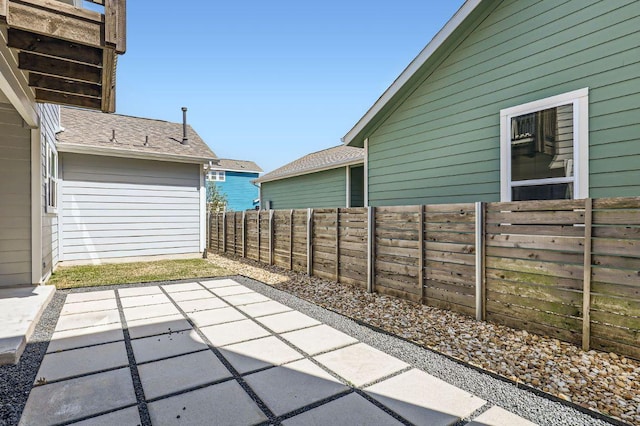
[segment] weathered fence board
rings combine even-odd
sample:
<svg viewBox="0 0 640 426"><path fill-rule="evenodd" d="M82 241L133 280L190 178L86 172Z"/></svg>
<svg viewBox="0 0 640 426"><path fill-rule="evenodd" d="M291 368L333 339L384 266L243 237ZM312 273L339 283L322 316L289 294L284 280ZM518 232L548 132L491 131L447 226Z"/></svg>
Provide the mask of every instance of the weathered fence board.
<svg viewBox="0 0 640 426"><path fill-rule="evenodd" d="M640 359L640 197L587 200L571 200L388 207L210 213L208 249L213 252L224 252L335 281L356 285L382 293L477 317L480 311L488 320L575 343Z"/></svg>

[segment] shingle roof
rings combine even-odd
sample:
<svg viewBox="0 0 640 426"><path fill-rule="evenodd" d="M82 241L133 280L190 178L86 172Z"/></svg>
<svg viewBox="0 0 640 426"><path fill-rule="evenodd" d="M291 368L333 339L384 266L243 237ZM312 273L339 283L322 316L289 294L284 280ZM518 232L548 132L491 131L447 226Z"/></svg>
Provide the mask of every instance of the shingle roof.
<svg viewBox="0 0 640 426"><path fill-rule="evenodd" d="M75 108L61 107L61 124L65 130L58 134L58 146L61 151L73 151L80 148L84 152L90 153L95 149L96 154L141 157L148 157L154 159L159 159L201 162L216 159L216 155L199 136L191 126L187 126L188 145L182 145L183 130L182 123L176 123L158 120L114 114L108 114ZM147 135L149 140L148 147L144 145ZM111 140L115 129L115 141Z"/></svg>
<svg viewBox="0 0 640 426"><path fill-rule="evenodd" d="M218 159L213 162L213 169L232 171L260 172L264 172L255 162L251 161L239 160L227 159Z"/></svg>
<svg viewBox="0 0 640 426"><path fill-rule="evenodd" d="M263 176L255 181L258 183L282 179L288 177L316 172L356 163L364 163L364 149L342 145L312 153L285 165Z"/></svg>

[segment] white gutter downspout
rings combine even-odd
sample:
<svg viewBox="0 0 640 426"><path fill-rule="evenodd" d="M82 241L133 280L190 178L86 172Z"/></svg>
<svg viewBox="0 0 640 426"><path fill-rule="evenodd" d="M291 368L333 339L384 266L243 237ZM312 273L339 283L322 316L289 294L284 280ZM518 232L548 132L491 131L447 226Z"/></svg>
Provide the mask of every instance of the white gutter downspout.
<svg viewBox="0 0 640 426"><path fill-rule="evenodd" d="M42 262L42 210L43 206L42 191L42 169L41 146L41 132L39 127L30 131L31 135L31 239L31 282L34 286L42 284L42 275L43 271Z"/></svg>
<svg viewBox="0 0 640 426"><path fill-rule="evenodd" d="M369 173L368 168L369 140L367 137L364 141L364 206L369 208Z"/></svg>

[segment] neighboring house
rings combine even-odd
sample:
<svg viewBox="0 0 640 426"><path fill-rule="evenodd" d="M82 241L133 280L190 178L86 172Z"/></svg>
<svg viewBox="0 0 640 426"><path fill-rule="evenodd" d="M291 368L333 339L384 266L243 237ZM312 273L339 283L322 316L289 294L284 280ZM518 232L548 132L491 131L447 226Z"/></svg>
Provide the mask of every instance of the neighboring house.
<svg viewBox="0 0 640 426"><path fill-rule="evenodd" d="M338 146L307 155L260 177L256 181L260 186L260 204L262 209L288 209L334 207L355 207L364 206L364 150L360 148Z"/></svg>
<svg viewBox="0 0 640 426"><path fill-rule="evenodd" d="M226 200L226 209L232 211L240 211L254 209L259 205L259 191L257 186L252 183L263 171L257 164L251 161L224 159L216 159L212 163L207 169L207 186L208 190L214 185L220 194L224 195Z"/></svg>
<svg viewBox="0 0 640 426"><path fill-rule="evenodd" d="M524 2L520 1L468 0L454 16L343 139L346 145L364 147L367 152L366 176L369 205L410 205L414 204L630 196L640 195L640 21L640 1L609 2L586 0Z"/></svg>
<svg viewBox="0 0 640 426"><path fill-rule="evenodd" d="M161 255L194 254L203 251L205 246L206 200L204 165L216 159L215 155L194 130L188 124L184 135L183 124L114 114L108 114L73 108L61 108L62 131L58 133L57 149L60 156L58 189L59 197L58 213L60 217L59 238L59 260L89 262L107 259Z"/></svg>
<svg viewBox="0 0 640 426"><path fill-rule="evenodd" d="M51 273L59 256L57 238L59 221L56 209L58 197L56 190L58 167L54 133L59 130L59 107L51 104L70 104L109 112L115 109L115 94L116 56L125 52L124 0L108 2L104 13L78 9L72 5L79 3L70 0L65 2L38 0L26 2L0 0L0 199L0 289L10 286L43 283Z"/></svg>

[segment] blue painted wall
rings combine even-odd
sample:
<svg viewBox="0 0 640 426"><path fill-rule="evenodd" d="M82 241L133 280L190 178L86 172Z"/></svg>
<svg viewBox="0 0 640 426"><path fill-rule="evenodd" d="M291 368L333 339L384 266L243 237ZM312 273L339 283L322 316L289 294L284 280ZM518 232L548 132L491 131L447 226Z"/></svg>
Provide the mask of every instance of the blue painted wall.
<svg viewBox="0 0 640 426"><path fill-rule="evenodd" d="M227 201L227 210L232 211L241 211L255 208L253 201L259 198L259 188L250 182L260 177L258 173L249 173L226 171L226 180L223 182L211 182L207 181L207 189L214 183L221 193L225 194Z"/></svg>

